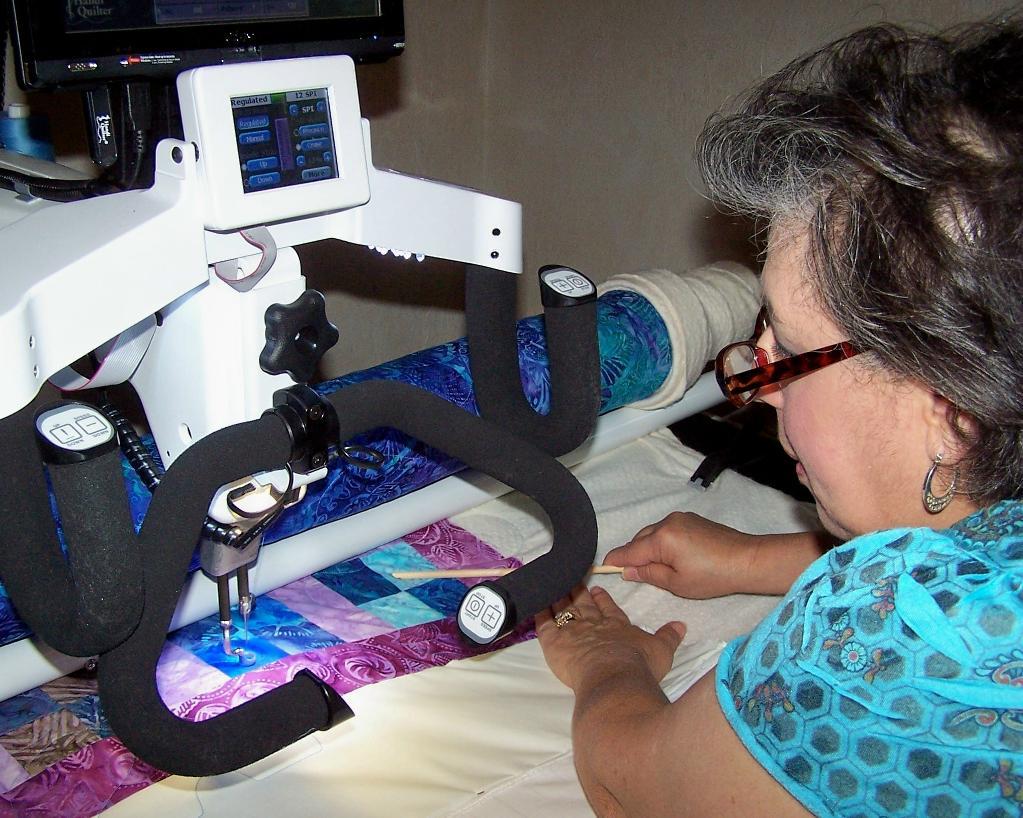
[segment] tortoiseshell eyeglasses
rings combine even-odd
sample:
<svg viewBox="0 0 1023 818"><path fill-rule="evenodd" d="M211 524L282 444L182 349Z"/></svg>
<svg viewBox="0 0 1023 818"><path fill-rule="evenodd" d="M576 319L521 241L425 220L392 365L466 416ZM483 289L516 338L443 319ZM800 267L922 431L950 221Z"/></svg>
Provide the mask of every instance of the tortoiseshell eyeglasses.
<svg viewBox="0 0 1023 818"><path fill-rule="evenodd" d="M848 341L842 342L777 360L772 362L767 351L755 344L768 328L767 312L765 307L758 315L753 339L728 345L718 353L715 363L716 378L723 393L737 408L744 406L753 400L761 388L798 376L802 376L843 360L853 357L861 352Z"/></svg>

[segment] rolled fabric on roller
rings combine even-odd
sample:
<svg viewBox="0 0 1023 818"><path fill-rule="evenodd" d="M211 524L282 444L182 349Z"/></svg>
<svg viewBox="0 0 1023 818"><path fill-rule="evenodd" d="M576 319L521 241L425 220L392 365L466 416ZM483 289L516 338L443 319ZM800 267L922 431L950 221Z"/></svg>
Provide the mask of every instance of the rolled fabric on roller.
<svg viewBox="0 0 1023 818"><path fill-rule="evenodd" d="M722 346L750 335L761 299L759 280L747 267L731 262L719 262L679 275L662 269L619 275L598 288L597 326L601 368L601 414L627 405L633 408L655 409L678 401ZM455 460L393 430L381 429L352 442L381 455L383 467L377 471L349 467L335 460L327 479L311 486L303 503L287 511L265 537L267 543L376 505L450 475L463 467ZM464 338L320 384L316 389L325 395L351 384L377 379L401 380L442 396L474 414L479 414L473 395L466 342ZM518 322L519 366L525 396L535 412L546 413L550 405L550 384L542 316L532 316Z"/></svg>
<svg viewBox="0 0 1023 818"><path fill-rule="evenodd" d="M761 289L758 277L746 267L734 262L722 261L679 274L662 269L616 275L597 287L602 296L621 291L633 292L643 296L655 309L665 324L671 345L673 361L670 373L655 391L630 403L631 408L654 409L676 403L701 374L706 364L726 344L749 337L761 302Z"/></svg>

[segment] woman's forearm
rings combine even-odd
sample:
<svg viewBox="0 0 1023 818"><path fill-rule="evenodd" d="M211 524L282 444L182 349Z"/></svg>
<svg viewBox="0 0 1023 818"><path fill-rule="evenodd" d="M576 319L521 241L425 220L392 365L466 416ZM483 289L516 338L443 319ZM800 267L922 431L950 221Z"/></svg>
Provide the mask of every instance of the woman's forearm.
<svg viewBox="0 0 1023 818"><path fill-rule="evenodd" d="M741 593L782 595L787 592L797 577L814 561L836 544L835 538L823 531L759 535L744 557L744 565L737 580L736 592Z"/></svg>
<svg viewBox="0 0 1023 818"><path fill-rule="evenodd" d="M623 804L629 802L628 787L637 780L633 770L648 765L647 755L657 751L657 743L651 739L657 734L656 721L665 715L669 703L640 654L604 656L579 676L585 681L577 686L572 728L576 769L585 794L599 816L625 815Z"/></svg>

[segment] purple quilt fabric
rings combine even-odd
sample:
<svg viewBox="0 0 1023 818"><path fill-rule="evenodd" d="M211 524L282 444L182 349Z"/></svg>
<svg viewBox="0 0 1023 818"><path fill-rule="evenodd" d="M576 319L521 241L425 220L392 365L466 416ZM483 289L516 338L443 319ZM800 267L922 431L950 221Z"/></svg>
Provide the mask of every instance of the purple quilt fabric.
<svg viewBox="0 0 1023 818"><path fill-rule="evenodd" d="M391 571L488 565L511 568L519 563L444 519L393 542L272 591L258 599L245 645L258 658L254 667L243 667L222 651L217 615L171 633L157 669L157 683L166 704L177 716L194 721L205 720L291 680L300 669L309 669L343 695L357 688L484 652L461 639L453 617L466 587L476 580L396 580ZM57 816L73 818L91 817L167 775L137 758L111 734L100 707L92 677L67 677L0 703L0 816ZM529 625L520 627L502 646L533 637ZM243 634L238 628L232 638L239 644Z"/></svg>

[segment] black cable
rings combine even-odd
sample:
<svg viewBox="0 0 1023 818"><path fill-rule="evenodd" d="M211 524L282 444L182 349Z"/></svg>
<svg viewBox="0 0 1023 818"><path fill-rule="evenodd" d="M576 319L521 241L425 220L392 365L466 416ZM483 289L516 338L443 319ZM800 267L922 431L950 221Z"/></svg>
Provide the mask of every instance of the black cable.
<svg viewBox="0 0 1023 818"><path fill-rule="evenodd" d="M130 133L130 164L127 151L117 166L121 174L119 179L114 178L113 167L97 178L74 180L45 178L22 173L9 169L0 169L0 187L41 199L60 202L71 202L132 189L137 185L146 159L146 153L150 144L149 133L152 126L152 108L150 86L145 82L128 82L123 87L123 113L127 129ZM0 8L6 13L6 0L0 0ZM0 39L6 39L6 26L0 32ZM0 110L2 110L2 96L0 96Z"/></svg>
<svg viewBox="0 0 1023 818"><path fill-rule="evenodd" d="M76 201L116 191L106 178L81 180L49 179L25 174L9 169L0 169L0 188L11 190L20 194L27 194L40 199L62 202ZM12 17L10 13L10 0L0 0L0 113L6 109L6 56Z"/></svg>
<svg viewBox="0 0 1023 818"><path fill-rule="evenodd" d="M121 450L125 457L148 491L152 494L160 484L164 470L159 466L128 419L110 400L106 393L101 393L96 402L97 406L108 418L116 430ZM224 525L208 517L203 526L203 536L218 544L241 548L253 539L255 534L246 540L236 527ZM269 526L268 522L263 524L258 533L262 533ZM279 508L273 519L280 515Z"/></svg>
<svg viewBox="0 0 1023 818"><path fill-rule="evenodd" d="M288 497L294 486L294 472L290 465L285 467L288 474L288 482L286 487L279 498L276 499L273 506L266 510L254 513L246 511L235 503L231 496L231 492L228 492L225 498L226 505L231 512L237 516L244 519L258 519L265 520L270 514L277 514L283 509Z"/></svg>
<svg viewBox="0 0 1023 818"><path fill-rule="evenodd" d="M152 127L152 106L150 84L143 81L125 82L122 88L122 113L125 148L122 158L120 183L122 188L126 190L134 189L140 177L145 160L149 141L149 133Z"/></svg>
<svg viewBox="0 0 1023 818"><path fill-rule="evenodd" d="M30 175L7 169L0 169L0 188L28 194L36 198L61 202L75 201L115 192L119 189L103 178L98 179L76 180L50 179Z"/></svg>
<svg viewBox="0 0 1023 818"><path fill-rule="evenodd" d="M119 127L112 123L114 146L121 142L120 149L114 148L116 157L109 166L96 162L103 170L98 177L78 180L52 179L23 173L10 169L0 169L0 188L36 198L56 202L71 202L152 185L154 161L149 148L165 135L181 136L179 126L173 133L167 130L168 114L159 110L171 85L162 84L154 85L146 79L120 82L120 104L110 107L109 114L118 118ZM5 97L4 90L6 64L5 54L13 19L9 0L0 0L0 112L4 107ZM107 92L107 86L101 86Z"/></svg>
<svg viewBox="0 0 1023 818"><path fill-rule="evenodd" d="M126 417L109 399L107 395L101 395L97 402L97 406L108 418L116 430L121 450L129 464L141 480L148 491L152 493L160 483L161 471L131 423Z"/></svg>
<svg viewBox="0 0 1023 818"><path fill-rule="evenodd" d="M134 131L132 138L132 147L133 149L130 168L130 174L126 175L122 173L121 186L124 190L130 190L135 188L138 182L145 159L145 155L148 143L147 134L143 131Z"/></svg>

